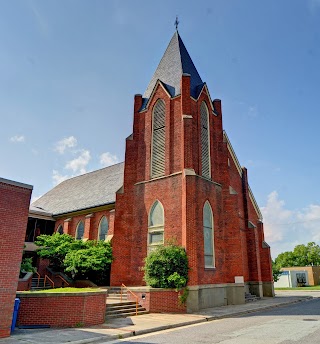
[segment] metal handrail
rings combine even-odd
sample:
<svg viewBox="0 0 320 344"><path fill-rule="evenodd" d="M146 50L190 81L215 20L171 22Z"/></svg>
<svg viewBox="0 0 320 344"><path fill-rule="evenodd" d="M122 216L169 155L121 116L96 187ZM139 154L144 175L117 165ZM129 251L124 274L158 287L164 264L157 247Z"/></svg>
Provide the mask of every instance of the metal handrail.
<svg viewBox="0 0 320 344"><path fill-rule="evenodd" d="M56 275L56 277L60 277L58 278L62 279L62 281L66 283L68 287L70 284L60 275Z"/></svg>
<svg viewBox="0 0 320 344"><path fill-rule="evenodd" d="M36 270L35 272L38 276L37 288L38 286L39 288L39 283L41 276Z"/></svg>
<svg viewBox="0 0 320 344"><path fill-rule="evenodd" d="M54 283L51 278L47 275L45 275L44 282L44 287L46 284L46 279L48 279L51 283L53 288L55 288Z"/></svg>
<svg viewBox="0 0 320 344"><path fill-rule="evenodd" d="M122 303L122 289L125 288L126 288L127 291L136 298L136 315L138 315L138 299L139 299L137 295L130 290L126 285L122 283L121 287L121 291L120 300Z"/></svg>

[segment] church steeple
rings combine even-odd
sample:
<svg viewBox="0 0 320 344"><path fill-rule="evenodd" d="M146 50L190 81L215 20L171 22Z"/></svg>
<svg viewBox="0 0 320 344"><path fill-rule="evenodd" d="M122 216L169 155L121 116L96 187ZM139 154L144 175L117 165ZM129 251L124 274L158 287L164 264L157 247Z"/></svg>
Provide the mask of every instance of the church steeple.
<svg viewBox="0 0 320 344"><path fill-rule="evenodd" d="M177 30L173 36L157 68L143 96L145 98L149 98L158 79L159 80L164 83L171 96L173 97L181 93L180 86L181 76L185 73L190 74L190 94L196 99L203 85L201 78L195 67L189 54Z"/></svg>

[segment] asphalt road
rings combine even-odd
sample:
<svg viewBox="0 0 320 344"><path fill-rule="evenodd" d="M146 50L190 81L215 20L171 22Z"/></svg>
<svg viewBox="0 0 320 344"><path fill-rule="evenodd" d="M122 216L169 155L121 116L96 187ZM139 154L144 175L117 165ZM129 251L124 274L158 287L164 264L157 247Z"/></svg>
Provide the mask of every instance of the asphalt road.
<svg viewBox="0 0 320 344"><path fill-rule="evenodd" d="M291 305L286 307L276 308L268 311L255 313L240 317L230 318L203 323L186 327L158 332L157 333L134 337L129 339L109 342L107 343L135 344L146 343L150 344L171 343L177 344L200 343L243 344L295 344L299 343L310 344L320 344L320 297L309 301Z"/></svg>

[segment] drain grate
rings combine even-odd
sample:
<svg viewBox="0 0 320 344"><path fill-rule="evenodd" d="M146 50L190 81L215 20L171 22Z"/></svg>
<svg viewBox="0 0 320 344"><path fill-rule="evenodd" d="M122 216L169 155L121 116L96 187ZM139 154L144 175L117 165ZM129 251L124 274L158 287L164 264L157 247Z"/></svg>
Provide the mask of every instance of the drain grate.
<svg viewBox="0 0 320 344"><path fill-rule="evenodd" d="M303 321L318 321L318 319L303 319Z"/></svg>

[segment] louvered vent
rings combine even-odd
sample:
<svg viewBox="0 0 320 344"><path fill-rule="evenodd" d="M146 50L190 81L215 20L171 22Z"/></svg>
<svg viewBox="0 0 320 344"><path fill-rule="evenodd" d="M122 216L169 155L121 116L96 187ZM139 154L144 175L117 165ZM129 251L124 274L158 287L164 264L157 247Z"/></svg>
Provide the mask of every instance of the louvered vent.
<svg viewBox="0 0 320 344"><path fill-rule="evenodd" d="M209 178L211 177L210 168L210 160L209 139L209 133L208 110L206 105L203 101L200 108L201 124L201 152L202 172L202 176Z"/></svg>
<svg viewBox="0 0 320 344"><path fill-rule="evenodd" d="M152 178L156 177L163 176L165 172L165 104L163 100L158 100L154 108L153 115L153 124L152 143L152 147L151 170L151 176Z"/></svg>

